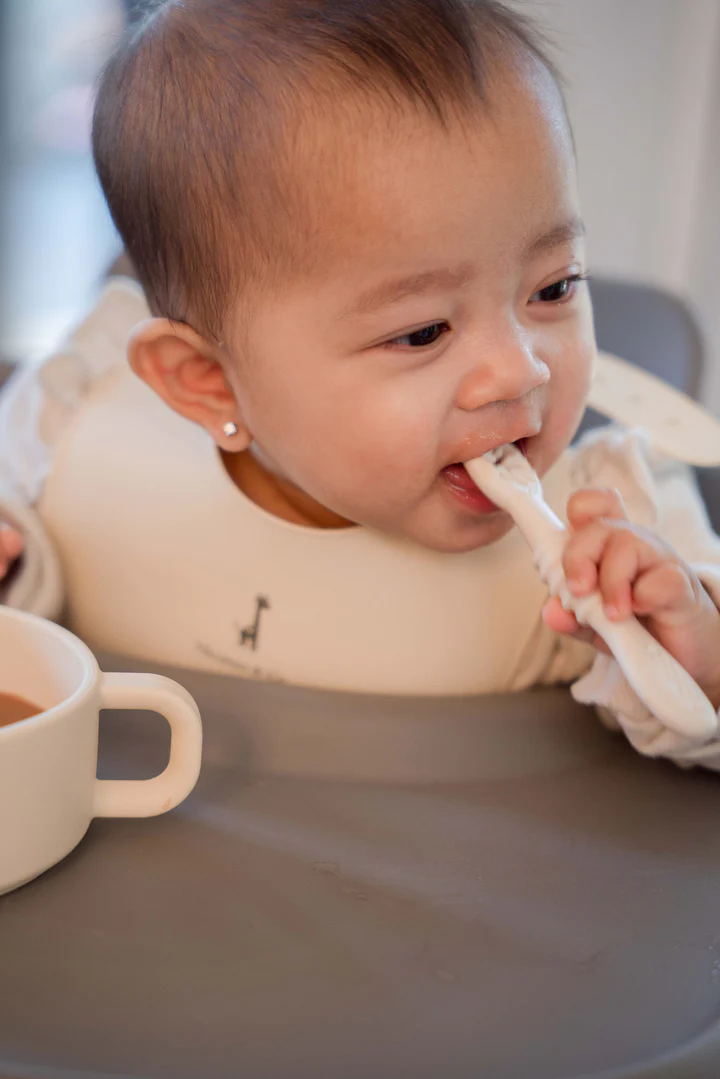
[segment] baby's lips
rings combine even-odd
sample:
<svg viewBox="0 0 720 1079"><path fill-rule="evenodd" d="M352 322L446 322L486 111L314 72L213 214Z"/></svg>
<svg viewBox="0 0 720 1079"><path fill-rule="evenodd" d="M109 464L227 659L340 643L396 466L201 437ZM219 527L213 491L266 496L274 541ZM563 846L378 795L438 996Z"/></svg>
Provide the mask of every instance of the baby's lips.
<svg viewBox="0 0 720 1079"><path fill-rule="evenodd" d="M473 491L477 490L477 486L472 479L463 464L458 463L445 467L442 471L445 476L456 486L464 490Z"/></svg>

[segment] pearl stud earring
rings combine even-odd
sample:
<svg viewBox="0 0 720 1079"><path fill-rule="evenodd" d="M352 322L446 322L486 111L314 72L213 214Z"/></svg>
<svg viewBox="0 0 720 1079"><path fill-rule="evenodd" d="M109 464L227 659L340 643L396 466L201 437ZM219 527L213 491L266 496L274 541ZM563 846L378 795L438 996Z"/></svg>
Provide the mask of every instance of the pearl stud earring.
<svg viewBox="0 0 720 1079"><path fill-rule="evenodd" d="M238 433L238 429L236 424L231 421L224 424L223 428L223 432L228 438L232 437Z"/></svg>

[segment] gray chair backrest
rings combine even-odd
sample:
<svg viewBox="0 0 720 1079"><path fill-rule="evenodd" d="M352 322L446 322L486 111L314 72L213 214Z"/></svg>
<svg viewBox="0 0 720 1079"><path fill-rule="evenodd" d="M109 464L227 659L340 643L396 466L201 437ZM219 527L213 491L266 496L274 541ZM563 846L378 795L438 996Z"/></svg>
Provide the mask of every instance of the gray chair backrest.
<svg viewBox="0 0 720 1079"><path fill-rule="evenodd" d="M692 313L682 300L662 290L647 285L597 278L590 281L590 291L593 304L596 336L599 348L617 355L656 375L696 399L701 383L705 358L702 336ZM720 533L720 469L698 469L698 480L715 531ZM578 434L608 421L588 408Z"/></svg>
<svg viewBox="0 0 720 1079"><path fill-rule="evenodd" d="M696 399L700 387L704 361L704 348L701 334L692 314L682 300L657 288L641 284L598 278L589 283L594 312L597 342L602 350L618 355L651 372Z"/></svg>

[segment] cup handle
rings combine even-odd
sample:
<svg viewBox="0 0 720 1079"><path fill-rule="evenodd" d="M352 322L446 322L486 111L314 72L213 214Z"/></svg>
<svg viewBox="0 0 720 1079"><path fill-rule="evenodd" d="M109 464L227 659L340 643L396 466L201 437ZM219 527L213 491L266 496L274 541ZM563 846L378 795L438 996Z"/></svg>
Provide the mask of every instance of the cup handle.
<svg viewBox="0 0 720 1079"><path fill-rule="evenodd" d="M170 762L162 773L148 780L132 781L96 780L93 815L97 817L147 817L162 814L182 802L195 786L200 772L202 747L202 728L198 707L189 693L177 683L162 676L150 674L102 673L100 692L100 708L153 710L166 718L171 728Z"/></svg>

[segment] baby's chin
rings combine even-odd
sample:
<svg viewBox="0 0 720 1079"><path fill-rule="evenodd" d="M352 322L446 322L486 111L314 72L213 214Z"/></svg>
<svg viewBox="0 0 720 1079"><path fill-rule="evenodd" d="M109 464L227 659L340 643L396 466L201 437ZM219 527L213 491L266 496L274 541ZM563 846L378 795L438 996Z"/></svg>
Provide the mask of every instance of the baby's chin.
<svg viewBox="0 0 720 1079"><path fill-rule="evenodd" d="M512 518L505 512L499 511L494 513L478 516L475 520L458 522L438 521L403 530L404 537L411 541L430 550L450 554L460 554L488 546L498 541L508 534L514 526Z"/></svg>

